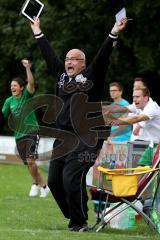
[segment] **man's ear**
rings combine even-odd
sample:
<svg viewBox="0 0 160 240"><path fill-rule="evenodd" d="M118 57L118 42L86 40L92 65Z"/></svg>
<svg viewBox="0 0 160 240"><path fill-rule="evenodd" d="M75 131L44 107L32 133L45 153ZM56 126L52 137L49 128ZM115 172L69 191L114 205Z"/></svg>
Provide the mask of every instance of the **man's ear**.
<svg viewBox="0 0 160 240"><path fill-rule="evenodd" d="M149 96L144 96L144 99L146 103L149 101Z"/></svg>

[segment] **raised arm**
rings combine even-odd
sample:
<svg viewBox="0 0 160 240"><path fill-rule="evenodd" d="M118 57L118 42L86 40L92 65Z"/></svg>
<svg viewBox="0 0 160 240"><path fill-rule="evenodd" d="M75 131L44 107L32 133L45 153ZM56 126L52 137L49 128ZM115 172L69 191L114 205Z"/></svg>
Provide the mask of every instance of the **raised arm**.
<svg viewBox="0 0 160 240"><path fill-rule="evenodd" d="M108 36L105 40L101 46L99 50L95 56L93 60L87 69L88 72L87 72L89 79L91 79L93 81L94 85L93 91L98 97L98 93L100 95L102 95L104 90L105 79L108 68L110 64L110 57L113 50L117 42L119 32L122 31L125 27L127 23L127 19L124 19L119 26L116 22L114 25L111 31Z"/></svg>
<svg viewBox="0 0 160 240"><path fill-rule="evenodd" d="M58 71L64 70L64 64L59 58L56 54L48 41L41 30L40 25L40 19L38 18L34 18L34 23L31 23L31 28L33 32L39 46L43 57L45 60L47 64L48 70L54 77L60 72Z"/></svg>
<svg viewBox="0 0 160 240"><path fill-rule="evenodd" d="M35 92L35 84L34 80L33 75L30 68L31 66L30 62L28 61L30 60L24 59L21 61L23 66L25 67L27 79L27 89L31 95L32 94Z"/></svg>
<svg viewBox="0 0 160 240"><path fill-rule="evenodd" d="M109 35L105 40L95 57L91 65L94 71L94 75L96 75L95 79L99 78L98 79L102 78L100 77L101 73L103 75L105 74L107 69L109 65L110 56L112 52L113 48L114 47L116 43L118 38L118 34L125 28L127 23L127 19L126 18L121 20L121 24L119 26L116 22L114 25Z"/></svg>

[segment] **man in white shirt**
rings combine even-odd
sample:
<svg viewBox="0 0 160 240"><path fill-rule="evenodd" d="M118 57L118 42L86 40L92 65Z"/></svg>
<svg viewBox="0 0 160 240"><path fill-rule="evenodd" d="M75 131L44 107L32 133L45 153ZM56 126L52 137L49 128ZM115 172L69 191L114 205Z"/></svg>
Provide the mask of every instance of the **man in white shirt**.
<svg viewBox="0 0 160 240"><path fill-rule="evenodd" d="M138 123L135 127L133 131L133 133L136 137L136 139L147 141L151 141L158 143L160 142L160 108L157 103L150 99L150 94L148 88L144 87L143 88L135 89L133 92L133 104L130 105L122 109L122 106L118 109L107 109L106 108L107 112L105 110L104 117L106 122L111 122L111 124L118 125L125 125ZM116 111L127 111L132 113L133 114L123 118L119 118L117 119L112 113Z"/></svg>
<svg viewBox="0 0 160 240"><path fill-rule="evenodd" d="M130 123L137 123L134 128L133 133L134 136L137 136L134 138L147 141L160 142L160 108L157 103L150 98L150 94L148 89L146 88L140 88L142 89L138 89L134 90L133 95L133 101L135 105L136 108L132 105L127 106L130 112L131 112L135 115L131 116L130 117Z"/></svg>

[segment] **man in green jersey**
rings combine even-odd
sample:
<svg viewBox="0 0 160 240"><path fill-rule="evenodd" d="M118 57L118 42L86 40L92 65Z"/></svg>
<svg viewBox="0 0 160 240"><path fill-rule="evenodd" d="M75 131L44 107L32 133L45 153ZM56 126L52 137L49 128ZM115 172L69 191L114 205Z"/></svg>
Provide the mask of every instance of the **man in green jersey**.
<svg viewBox="0 0 160 240"><path fill-rule="evenodd" d="M9 121L11 127L14 131L15 138L18 152L24 164L26 164L31 175L33 179L33 183L29 192L29 196L33 197L38 195L40 192L40 197L46 197L49 192L49 189L44 182L40 174L37 166L35 161L37 158L37 151L39 139L38 132L39 127L38 124L35 113L33 111L30 113L23 116L23 112L25 115L25 108L27 112L27 102L32 98L35 91L35 85L33 76L30 67L31 65L29 61L23 58L22 64L25 68L27 77L27 82L20 78L14 78L11 82L11 90L12 96L6 99L2 108L2 112L5 118L11 118L15 121ZM28 105L30 105L29 101Z"/></svg>

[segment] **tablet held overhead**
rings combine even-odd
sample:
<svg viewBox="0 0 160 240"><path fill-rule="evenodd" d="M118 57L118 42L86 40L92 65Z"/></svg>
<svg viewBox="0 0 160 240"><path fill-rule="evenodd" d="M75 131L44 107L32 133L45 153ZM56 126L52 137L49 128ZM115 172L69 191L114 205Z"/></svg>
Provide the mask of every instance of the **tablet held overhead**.
<svg viewBox="0 0 160 240"><path fill-rule="evenodd" d="M34 22L34 18L33 20L34 17L39 17L44 7L44 5L41 1L37 0L26 0L23 5L20 13L22 15L29 19L30 21Z"/></svg>

